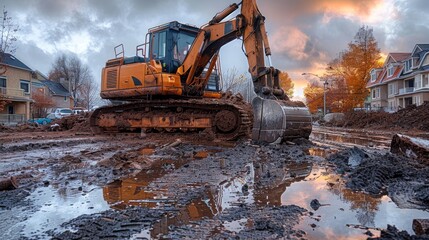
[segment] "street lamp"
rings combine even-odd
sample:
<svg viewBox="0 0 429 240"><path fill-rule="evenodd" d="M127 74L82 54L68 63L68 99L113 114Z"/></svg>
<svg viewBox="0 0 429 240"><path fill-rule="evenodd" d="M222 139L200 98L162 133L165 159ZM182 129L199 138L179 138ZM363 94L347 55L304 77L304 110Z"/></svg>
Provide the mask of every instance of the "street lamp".
<svg viewBox="0 0 429 240"><path fill-rule="evenodd" d="M316 77L320 79L319 80L324 82L323 85L324 85L324 89L322 90L324 90L323 103L323 116L327 115L326 114L326 92L328 85L328 81L327 77L324 81L321 77L316 74L310 73L302 73L302 75L311 75Z"/></svg>

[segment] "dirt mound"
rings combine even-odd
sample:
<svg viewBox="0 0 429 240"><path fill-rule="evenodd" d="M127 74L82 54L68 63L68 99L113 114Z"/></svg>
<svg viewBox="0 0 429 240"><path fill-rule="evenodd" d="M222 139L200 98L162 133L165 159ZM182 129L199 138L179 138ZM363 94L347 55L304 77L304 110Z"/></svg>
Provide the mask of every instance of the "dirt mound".
<svg viewBox="0 0 429 240"><path fill-rule="evenodd" d="M326 125L341 127L361 128L384 129L398 128L407 129L416 129L424 131L429 131L429 118L426 117L429 116L429 102L425 102L423 105L416 107L415 105L411 105L394 113L380 112L371 112L357 111L349 112L345 113L344 120L336 122L330 124L326 123Z"/></svg>
<svg viewBox="0 0 429 240"><path fill-rule="evenodd" d="M53 124L55 124L55 123L59 125L61 130L70 130L78 132L91 132L90 128L89 119L89 115L91 115L87 113L83 115L73 115L61 118L62 119L55 120Z"/></svg>
<svg viewBox="0 0 429 240"><path fill-rule="evenodd" d="M396 155L389 153L384 154L378 153L369 153L366 151L355 147L354 149L346 149L330 156L327 160L335 164L337 172L345 175L346 185L350 189L358 191L364 191L375 195L384 194L388 194L398 206L419 206L425 208L429 208L429 188L427 184L429 177L429 166L416 162L405 157Z"/></svg>
<svg viewBox="0 0 429 240"><path fill-rule="evenodd" d="M395 226L387 225L387 229L383 229L380 234L380 237L374 238L369 238L367 239L372 239L387 240L396 239L400 240L400 239L419 240L428 239L429 237L429 235L423 235L419 236L415 235L411 235L405 231L401 231L396 228Z"/></svg>

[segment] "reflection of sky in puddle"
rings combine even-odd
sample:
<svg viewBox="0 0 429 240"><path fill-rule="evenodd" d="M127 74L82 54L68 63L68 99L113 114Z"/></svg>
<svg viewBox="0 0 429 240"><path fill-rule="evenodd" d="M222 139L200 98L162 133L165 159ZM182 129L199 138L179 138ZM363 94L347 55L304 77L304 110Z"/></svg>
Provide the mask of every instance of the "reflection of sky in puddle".
<svg viewBox="0 0 429 240"><path fill-rule="evenodd" d="M249 219L244 218L242 219L241 219L229 222L227 221L223 223L225 230L238 233L239 232L242 230L243 230L247 227L245 225L247 224L248 220Z"/></svg>
<svg viewBox="0 0 429 240"><path fill-rule="evenodd" d="M102 189L98 188L85 194L79 190L74 193L65 194L63 193L60 194L58 190L51 187L44 188L41 188L32 193L28 198L34 201L34 205L39 209L25 221L21 223L23 226L23 233L26 235L40 234L45 231L57 228L63 223L84 214L90 214L100 212L109 208L108 204L103 200Z"/></svg>
<svg viewBox="0 0 429 240"><path fill-rule="evenodd" d="M304 217L304 220L295 228L307 231L307 237L311 239L340 239L361 238L369 237L363 234L366 230L352 228L348 228L345 224L358 225L374 228L386 228L387 224L394 225L399 229L413 233L412 226L412 220L416 218L429 218L429 212L413 209L400 209L386 196L379 198L374 198L365 194L351 191L343 187L337 180L339 177L333 174L327 174L321 169L315 167L312 172L304 181L293 183L286 190L281 197L283 205L287 205L294 204L305 208L312 211L310 204L311 200L318 199L321 204L331 204L319 208L312 217ZM314 223L318 226L313 229L310 225ZM315 220L319 215L320 221ZM375 230L373 233L379 234Z"/></svg>

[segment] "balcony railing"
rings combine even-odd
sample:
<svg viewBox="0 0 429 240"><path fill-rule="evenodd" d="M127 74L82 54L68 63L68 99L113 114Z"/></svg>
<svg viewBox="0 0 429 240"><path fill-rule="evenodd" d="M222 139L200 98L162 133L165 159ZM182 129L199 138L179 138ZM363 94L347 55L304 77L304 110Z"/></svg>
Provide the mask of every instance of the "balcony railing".
<svg viewBox="0 0 429 240"><path fill-rule="evenodd" d="M22 89L8 88L0 87L0 94L13 97L21 97L25 96L24 94L24 90Z"/></svg>
<svg viewBox="0 0 429 240"><path fill-rule="evenodd" d="M413 87L409 87L405 88L399 89L399 94L411 93L415 91L415 88Z"/></svg>
<svg viewBox="0 0 429 240"><path fill-rule="evenodd" d="M20 123L25 121L25 116L22 114L0 114L0 123Z"/></svg>

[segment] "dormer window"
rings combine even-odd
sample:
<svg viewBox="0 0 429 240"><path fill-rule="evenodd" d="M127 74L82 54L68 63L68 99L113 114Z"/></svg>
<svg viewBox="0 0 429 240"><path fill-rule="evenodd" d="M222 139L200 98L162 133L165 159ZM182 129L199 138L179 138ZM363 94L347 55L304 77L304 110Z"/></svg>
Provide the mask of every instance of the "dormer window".
<svg viewBox="0 0 429 240"><path fill-rule="evenodd" d="M407 72L411 71L412 65L412 59L407 59L409 60L406 60L404 64L405 72Z"/></svg>
<svg viewBox="0 0 429 240"><path fill-rule="evenodd" d="M371 74L371 82L374 82L376 79L376 73L374 70Z"/></svg>
<svg viewBox="0 0 429 240"><path fill-rule="evenodd" d="M388 68L388 77L392 76L394 72L394 66L392 65L391 64Z"/></svg>

